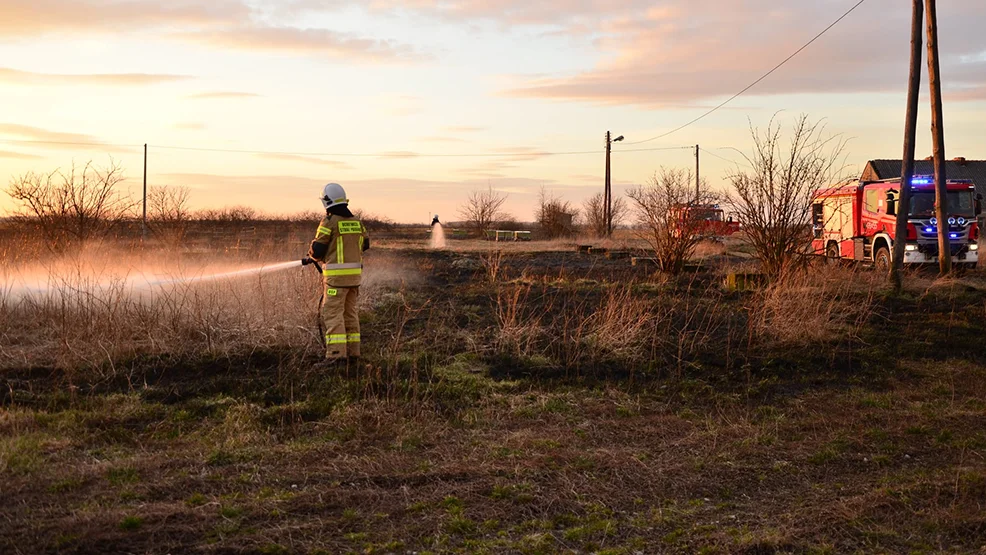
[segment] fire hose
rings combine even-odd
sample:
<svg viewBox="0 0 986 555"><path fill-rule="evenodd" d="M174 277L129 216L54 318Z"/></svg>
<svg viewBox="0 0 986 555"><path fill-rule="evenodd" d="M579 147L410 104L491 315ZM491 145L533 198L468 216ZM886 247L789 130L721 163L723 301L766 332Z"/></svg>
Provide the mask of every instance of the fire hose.
<svg viewBox="0 0 986 555"><path fill-rule="evenodd" d="M325 333L320 312L325 295L325 289L323 286L321 289L322 292L317 306L316 315L317 326L319 331L319 339L324 345L325 337ZM302 266L313 265L320 276L323 274L323 269L319 262L309 257L307 257L301 260Z"/></svg>

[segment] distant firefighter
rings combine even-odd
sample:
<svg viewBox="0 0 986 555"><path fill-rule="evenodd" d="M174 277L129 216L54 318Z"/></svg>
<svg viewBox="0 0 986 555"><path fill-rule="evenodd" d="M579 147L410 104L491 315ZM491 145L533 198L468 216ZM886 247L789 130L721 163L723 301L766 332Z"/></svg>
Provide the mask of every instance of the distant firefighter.
<svg viewBox="0 0 986 555"><path fill-rule="evenodd" d="M433 218L431 225L432 227L441 223L439 219L439 216L436 214Z"/></svg>
<svg viewBox="0 0 986 555"><path fill-rule="evenodd" d="M310 248L309 257L323 263L323 277L325 290L321 310L325 334L326 358L328 362L345 362L348 358L354 360L360 358L360 327L358 311L358 299L363 267L363 252L369 248L370 242L366 229L350 210L344 189L338 184L330 183L324 187L321 200L326 210L326 216L321 222Z"/></svg>

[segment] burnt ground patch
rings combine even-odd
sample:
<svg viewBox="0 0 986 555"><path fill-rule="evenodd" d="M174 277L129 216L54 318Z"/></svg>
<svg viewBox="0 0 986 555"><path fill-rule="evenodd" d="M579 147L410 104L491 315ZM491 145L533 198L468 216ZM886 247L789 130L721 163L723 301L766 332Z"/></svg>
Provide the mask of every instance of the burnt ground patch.
<svg viewBox="0 0 986 555"><path fill-rule="evenodd" d="M827 282L854 281L839 289L804 281L776 294L723 291L719 271L712 268L675 279L628 267L628 263L563 252L505 255L494 279L482 254L407 250L381 253L378 260L414 277L380 284L365 308L366 356L359 366L331 371L312 369L318 357L299 334L298 343L248 345L221 353L146 351L94 372L51 365L7 365L0 374L6 395L0 414L0 547L8 553L67 552L547 552L971 552L986 544L981 506L986 486L986 368L975 339L982 336L986 295L976 275L913 289L900 298L861 287L859 275L830 274ZM865 305L861 319L844 320L837 311ZM785 323L806 328L774 335L770 326ZM821 295L827 304L803 302Z"/></svg>

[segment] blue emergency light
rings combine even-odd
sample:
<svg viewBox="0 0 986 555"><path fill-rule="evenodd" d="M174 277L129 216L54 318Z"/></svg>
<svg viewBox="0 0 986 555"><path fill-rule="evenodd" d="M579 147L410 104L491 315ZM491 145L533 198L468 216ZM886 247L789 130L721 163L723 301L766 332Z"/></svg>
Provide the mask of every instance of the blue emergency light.
<svg viewBox="0 0 986 555"><path fill-rule="evenodd" d="M927 178L914 178L912 181L912 185L927 185L932 183L931 179Z"/></svg>

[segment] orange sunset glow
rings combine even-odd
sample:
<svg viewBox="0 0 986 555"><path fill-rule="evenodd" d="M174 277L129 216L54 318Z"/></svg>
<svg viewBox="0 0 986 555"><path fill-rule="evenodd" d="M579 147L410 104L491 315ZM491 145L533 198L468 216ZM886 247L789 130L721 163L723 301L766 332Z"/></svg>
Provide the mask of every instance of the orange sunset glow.
<svg viewBox="0 0 986 555"><path fill-rule="evenodd" d="M91 160L104 165L111 157L125 168L131 189L140 187L144 143L149 144L148 181L153 186L188 186L194 208L243 205L278 213L317 210L320 187L329 180L344 184L355 206L403 222L423 222L435 212L452 219L469 191L489 187L509 194L507 209L522 221L532 217L533 200L542 186L576 203L603 189L603 135L608 129L627 138L613 149L614 190L645 182L659 166L693 167L696 143L712 154L702 157L702 174L720 189L740 151L750 150L749 125L765 126L778 111L782 120L803 113L825 121L829 132L849 137L850 164L861 169L869 158L900 158L908 59L909 7L892 0L867 1L795 58L740 97L695 124L653 141L732 97L807 42L856 2L845 0L807 2L598 0L536 3L507 0L329 2L217 0L213 2L120 0L0 0L0 172L7 178L30 171L46 172ZM986 41L978 24L986 19L986 4L978 0L954 0L940 14L948 155L986 158ZM929 111L923 100L917 156L930 155ZM0 194L0 213L12 209L10 198Z"/></svg>

